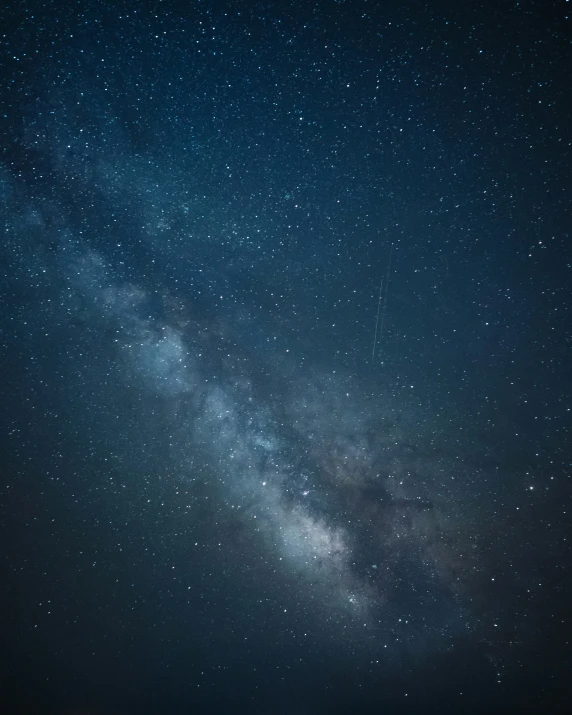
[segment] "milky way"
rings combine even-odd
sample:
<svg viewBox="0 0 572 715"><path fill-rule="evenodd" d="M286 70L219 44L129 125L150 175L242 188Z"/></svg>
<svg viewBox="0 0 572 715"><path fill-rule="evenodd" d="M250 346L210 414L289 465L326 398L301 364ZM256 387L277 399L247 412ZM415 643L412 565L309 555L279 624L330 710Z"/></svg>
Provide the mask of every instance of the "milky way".
<svg viewBox="0 0 572 715"><path fill-rule="evenodd" d="M470 483L467 471L475 466L458 467L432 434L435 422L416 407L397 407L383 392L372 399L364 385L338 371L296 365L286 354L270 355L273 387L280 395L279 405L269 396L266 400L249 371L253 359L235 336L222 336L214 320L190 321L171 314L174 300L163 286L151 293L135 284L117 281L113 264L85 245L68 237L53 247L54 260L35 270L59 272L63 288L57 299L68 321L80 314L89 328L112 336L113 353L137 378L144 390L185 406L175 425L188 448L195 448L209 467L211 480L226 508L262 538L269 559L303 578L299 585L300 602L315 601L323 608L322 617L344 623L348 614L354 625L369 629L366 638L376 650L388 637L424 654L451 644L451 638L471 632L471 572L477 557L471 539ZM172 466L183 485L192 470L183 460ZM26 209L33 222L43 222L37 208ZM396 624L406 621L408 626L396 634ZM481 489L488 476L480 473L478 483Z"/></svg>
<svg viewBox="0 0 572 715"><path fill-rule="evenodd" d="M0 408L4 477L0 490L3 529L8 535L0 579L6 585L0 625L10 651L4 670L20 711L32 712L25 699L34 688L42 711L167 712L341 713L431 709L464 713L470 700L477 712L526 700L525 679L541 701L569 664L565 578L569 562L570 376L569 134L566 11L541 3L240 3L165 3L27 4L3 28L0 184L3 380Z"/></svg>

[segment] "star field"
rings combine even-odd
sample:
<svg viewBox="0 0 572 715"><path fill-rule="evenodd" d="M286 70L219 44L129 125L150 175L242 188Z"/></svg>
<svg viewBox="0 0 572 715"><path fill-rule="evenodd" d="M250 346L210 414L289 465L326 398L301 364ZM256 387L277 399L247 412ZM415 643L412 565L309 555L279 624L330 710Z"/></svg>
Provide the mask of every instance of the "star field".
<svg viewBox="0 0 572 715"><path fill-rule="evenodd" d="M567 2L509 2L170 2L8 4L2 11L0 154L2 386L0 420L4 472L0 489L3 540L1 629L5 643L0 691L7 712L198 713L563 712L567 703L570 479L570 319L571 313L569 55Z"/></svg>

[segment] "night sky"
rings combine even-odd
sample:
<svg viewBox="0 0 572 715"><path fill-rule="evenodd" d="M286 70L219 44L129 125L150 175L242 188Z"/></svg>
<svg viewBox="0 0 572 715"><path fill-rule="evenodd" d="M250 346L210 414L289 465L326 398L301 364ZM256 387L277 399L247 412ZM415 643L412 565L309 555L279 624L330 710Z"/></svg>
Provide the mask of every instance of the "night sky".
<svg viewBox="0 0 572 715"><path fill-rule="evenodd" d="M361 713L561 712L569 704L572 655L570 639L572 471L572 96L571 4L563 0L322 0L79 2L9 2L0 12L0 284L1 310L0 457L0 709L2 713L315 715Z"/></svg>

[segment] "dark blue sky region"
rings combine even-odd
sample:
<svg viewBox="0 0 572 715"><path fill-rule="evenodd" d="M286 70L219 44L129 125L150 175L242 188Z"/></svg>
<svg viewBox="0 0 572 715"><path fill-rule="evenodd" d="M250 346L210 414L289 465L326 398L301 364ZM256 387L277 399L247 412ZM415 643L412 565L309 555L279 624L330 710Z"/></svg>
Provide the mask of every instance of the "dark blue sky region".
<svg viewBox="0 0 572 715"><path fill-rule="evenodd" d="M4 545L1 567L3 655L0 696L11 712L337 714L355 712L564 712L570 656L568 641L571 333L569 10L566 2L329 2L224 2L11 3L1 10L0 177L2 386L0 420L4 474L0 492Z"/></svg>

